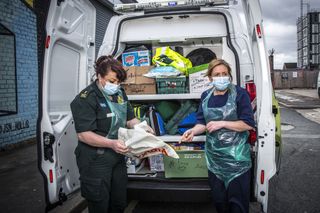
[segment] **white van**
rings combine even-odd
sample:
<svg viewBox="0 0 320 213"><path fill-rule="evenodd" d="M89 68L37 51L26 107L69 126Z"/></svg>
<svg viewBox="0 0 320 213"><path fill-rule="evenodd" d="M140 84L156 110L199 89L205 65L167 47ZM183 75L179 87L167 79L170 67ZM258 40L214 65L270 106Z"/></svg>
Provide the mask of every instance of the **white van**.
<svg viewBox="0 0 320 213"><path fill-rule="evenodd" d="M317 88L318 96L320 99L320 71L318 74L317 84Z"/></svg>
<svg viewBox="0 0 320 213"><path fill-rule="evenodd" d="M46 30L47 34L42 83L42 99L38 127L39 163L41 172L45 180L46 201L49 209L63 202L80 187L78 170L75 159L74 150L78 142L70 107L70 103L77 94L91 82L94 74L94 61L101 55L113 55L119 58L129 45L147 45L153 53L157 47L168 46L178 46L182 48L184 56L195 49L204 47L213 51L218 58L224 59L230 63L233 71L233 83L248 89L255 111L255 117L257 125L257 132L251 134L250 139L256 142L252 149L253 166L252 197L261 203L263 212L267 212L269 181L276 173L280 161L281 139L280 135L276 136L276 132L280 134L280 127L276 127L276 115L279 121L279 109L274 101L260 7L259 0L191 0L156 3L141 3L116 5L110 20L108 16L101 11L111 11L105 1L67 0L62 1L52 0L48 14ZM206 179L197 178L186 179L182 178L174 179L167 179L160 173L147 171L143 174L129 177L128 192L131 197L138 200L158 199L156 200L181 200L204 201L209 198L210 189ZM147 95L128 95L131 101L146 102L160 100L200 100L200 93L165 95L161 94ZM162 139L170 143L178 141L181 137L165 135ZM193 139L200 142L205 142L205 136L198 136ZM97 38L98 34L105 37L99 43ZM107 26L106 30L100 26ZM95 48L99 49L97 55Z"/></svg>

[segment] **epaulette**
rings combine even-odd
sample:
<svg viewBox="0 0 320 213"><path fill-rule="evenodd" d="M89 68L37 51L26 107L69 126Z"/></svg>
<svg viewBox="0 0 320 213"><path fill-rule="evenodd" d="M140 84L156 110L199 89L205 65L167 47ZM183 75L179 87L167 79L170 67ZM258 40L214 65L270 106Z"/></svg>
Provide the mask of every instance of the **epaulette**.
<svg viewBox="0 0 320 213"><path fill-rule="evenodd" d="M80 92L80 98L84 98L83 99L87 98L87 97L93 90L94 89L90 86L86 88Z"/></svg>

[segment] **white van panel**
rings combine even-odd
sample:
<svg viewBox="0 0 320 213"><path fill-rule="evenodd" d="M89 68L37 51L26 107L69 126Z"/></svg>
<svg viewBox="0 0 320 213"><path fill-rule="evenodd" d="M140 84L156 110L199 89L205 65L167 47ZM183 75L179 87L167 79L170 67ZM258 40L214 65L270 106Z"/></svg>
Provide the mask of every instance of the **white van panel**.
<svg viewBox="0 0 320 213"><path fill-rule="evenodd" d="M79 89L78 83L80 79L79 78L79 73L80 55L79 51L65 45L63 43L57 42L54 46L52 50L52 59L50 62L50 68L51 72L49 74L49 94L48 98L49 104L49 112L64 111L70 111L70 101L74 98L77 93Z"/></svg>
<svg viewBox="0 0 320 213"><path fill-rule="evenodd" d="M190 14L188 18L179 18L179 15L167 15L151 17L146 17L138 19L127 20L121 25L119 42L149 41L172 42L176 41L178 42L182 42L189 38L197 38L220 37L227 35L227 31L224 18L222 15L214 14ZM162 17L173 17L170 19L165 19Z"/></svg>
<svg viewBox="0 0 320 213"><path fill-rule="evenodd" d="M68 0L62 1L58 4L56 0L52 0L50 6L46 27L48 44L45 50L42 85L42 108L40 134L41 139L40 143L41 149L41 171L45 179L47 205L49 206L65 199L70 194L80 187L78 170L75 159L74 150L77 144L77 136L75 131L70 109L70 103L79 91L87 85L93 72L93 65L95 53L94 45L95 31L95 9L89 1L81 0L76 1L72 0ZM51 138L49 142L47 138Z"/></svg>

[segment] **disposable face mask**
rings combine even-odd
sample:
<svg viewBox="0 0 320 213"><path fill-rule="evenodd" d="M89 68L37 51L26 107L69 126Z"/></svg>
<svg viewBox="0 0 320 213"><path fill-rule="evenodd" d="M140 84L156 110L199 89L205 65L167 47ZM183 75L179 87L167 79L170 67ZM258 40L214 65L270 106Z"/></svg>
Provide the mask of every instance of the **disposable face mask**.
<svg viewBox="0 0 320 213"><path fill-rule="evenodd" d="M116 94L119 90L120 89L120 85L115 84L108 82L105 83L107 84L103 87L103 91L108 95L112 95Z"/></svg>
<svg viewBox="0 0 320 213"><path fill-rule="evenodd" d="M231 82L230 81L230 77L226 76L222 77L213 77L212 79L212 83L211 81L210 85L214 86L217 90L222 91L226 89L227 89L227 88Z"/></svg>

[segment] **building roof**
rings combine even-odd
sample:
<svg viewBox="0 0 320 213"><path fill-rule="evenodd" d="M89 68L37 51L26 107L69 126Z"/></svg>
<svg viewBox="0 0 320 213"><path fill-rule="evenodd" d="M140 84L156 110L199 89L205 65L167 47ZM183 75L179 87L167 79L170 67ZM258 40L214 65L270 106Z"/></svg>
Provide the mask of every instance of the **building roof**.
<svg viewBox="0 0 320 213"><path fill-rule="evenodd" d="M283 67L284 71L286 69L297 69L297 63L291 62L287 63L284 63Z"/></svg>

